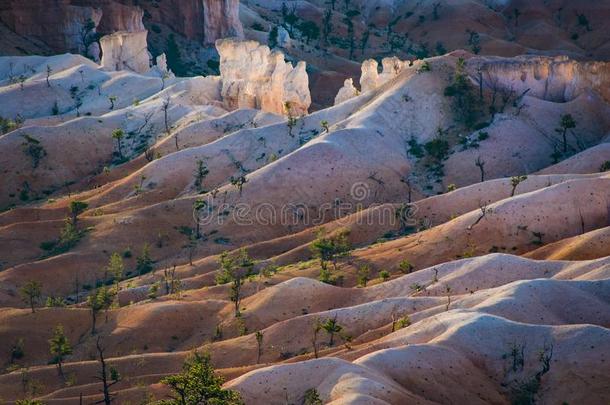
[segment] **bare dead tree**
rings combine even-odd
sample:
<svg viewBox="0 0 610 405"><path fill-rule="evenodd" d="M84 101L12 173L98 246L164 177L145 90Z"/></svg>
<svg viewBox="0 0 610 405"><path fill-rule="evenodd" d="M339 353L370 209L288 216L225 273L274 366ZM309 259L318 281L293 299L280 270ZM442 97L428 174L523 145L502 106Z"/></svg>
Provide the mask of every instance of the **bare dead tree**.
<svg viewBox="0 0 610 405"><path fill-rule="evenodd" d="M404 183L406 185L408 193L408 203L410 204L412 201L412 189L411 180L410 176L403 176L405 177L401 177L400 182Z"/></svg>
<svg viewBox="0 0 610 405"><path fill-rule="evenodd" d="M162 107L164 114L164 119L165 131L168 136L170 133L170 129L168 119L168 111L171 105L171 96L167 95L164 100L162 106Z"/></svg>
<svg viewBox="0 0 610 405"><path fill-rule="evenodd" d="M145 157L148 162L152 162L155 158L155 152L154 148L146 148L144 152Z"/></svg>
<svg viewBox="0 0 610 405"><path fill-rule="evenodd" d="M318 358L318 335L321 330L322 330L322 326L320 320L316 318L313 329L312 342L314 353L315 358Z"/></svg>
<svg viewBox="0 0 610 405"><path fill-rule="evenodd" d="M486 217L487 213L491 210L488 210L487 205L487 203L485 203L479 202L479 208L481 212L481 213L479 217L474 223L467 228L469 230L473 229L473 227L477 225L482 219Z"/></svg>
<svg viewBox="0 0 610 405"><path fill-rule="evenodd" d="M174 264L171 270L168 268L164 270L163 280L165 288L166 295L170 295L176 293L179 288L179 281L176 277L176 265Z"/></svg>
<svg viewBox="0 0 610 405"><path fill-rule="evenodd" d="M479 168L481 175L481 182L484 182L485 178L485 171L484 167L486 162L479 157L476 158L475 165Z"/></svg>
<svg viewBox="0 0 610 405"><path fill-rule="evenodd" d="M504 113L506 107L514 97L516 100L516 96L515 98L516 91L513 89L512 85L509 89L503 88L500 91L502 103L500 108L499 111L500 113Z"/></svg>
<svg viewBox="0 0 610 405"><path fill-rule="evenodd" d="M100 366L100 373L95 378L101 381L103 386L102 392L104 396L103 400L98 401L94 404L99 404L103 403L106 405L110 405L114 399L109 389L120 381L120 376L117 371L113 368L109 369L107 365L105 360L104 355L105 348L101 344L101 337L98 337L96 341L96 348L98 353Z"/></svg>
<svg viewBox="0 0 610 405"><path fill-rule="evenodd" d="M445 291L447 295L447 301L445 309L447 311L449 310L451 302L451 287L448 285L445 286Z"/></svg>

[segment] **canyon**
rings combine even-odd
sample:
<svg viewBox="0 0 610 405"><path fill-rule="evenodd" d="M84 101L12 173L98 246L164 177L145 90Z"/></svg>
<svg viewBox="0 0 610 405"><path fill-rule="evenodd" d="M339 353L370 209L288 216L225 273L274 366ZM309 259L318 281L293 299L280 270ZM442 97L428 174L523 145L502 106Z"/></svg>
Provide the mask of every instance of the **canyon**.
<svg viewBox="0 0 610 405"><path fill-rule="evenodd" d="M180 403L170 378L209 383L206 400L227 404L532 404L537 403L604 404L610 402L610 40L601 25L610 12L610 2L528 1L291 1L184 1L54 0L54 12L42 13L39 2L0 1L0 98L0 399L10 404ZM209 374L188 367L209 360ZM52 349L60 336L71 350Z"/></svg>

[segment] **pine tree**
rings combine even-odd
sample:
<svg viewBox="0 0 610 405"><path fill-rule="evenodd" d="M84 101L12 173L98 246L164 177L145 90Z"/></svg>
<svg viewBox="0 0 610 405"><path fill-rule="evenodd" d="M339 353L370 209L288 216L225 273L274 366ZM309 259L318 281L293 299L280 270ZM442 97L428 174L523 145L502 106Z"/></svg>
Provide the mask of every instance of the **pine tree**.
<svg viewBox="0 0 610 405"><path fill-rule="evenodd" d="M64 375L62 367L64 357L68 355L72 354L72 348L67 337L65 336L63 326L61 325L57 325L54 330L53 337L49 340L50 348L50 353L55 356L55 360L57 361L58 371L62 379Z"/></svg>
<svg viewBox="0 0 610 405"><path fill-rule="evenodd" d="M216 374L211 362L209 354L201 354L196 352L186 360L184 364L182 373L175 375L169 376L161 380L161 383L167 386L171 389L173 394L171 399L159 401L158 405L175 405L208 404L239 405L243 403L238 393L234 391L221 388L224 381L222 377Z"/></svg>

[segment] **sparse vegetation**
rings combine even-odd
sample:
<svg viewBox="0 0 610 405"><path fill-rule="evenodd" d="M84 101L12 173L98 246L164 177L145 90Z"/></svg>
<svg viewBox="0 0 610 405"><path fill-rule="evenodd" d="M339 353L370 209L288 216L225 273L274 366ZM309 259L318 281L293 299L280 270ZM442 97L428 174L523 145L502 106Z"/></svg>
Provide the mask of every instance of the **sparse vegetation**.
<svg viewBox="0 0 610 405"><path fill-rule="evenodd" d="M64 358L72 353L72 348L68 339L64 333L63 325L57 325L54 330L52 338L49 341L50 348L50 352L54 357L53 361L57 363L58 371L59 375L64 379L64 374L62 366Z"/></svg>
<svg viewBox="0 0 610 405"><path fill-rule="evenodd" d="M289 131L289 135L290 137L294 137L293 130L296 125L298 120L296 119L298 118L293 115L293 107L291 102L287 101L284 104L284 110L287 116L287 126Z"/></svg>
<svg viewBox="0 0 610 405"><path fill-rule="evenodd" d="M368 282L370 278L370 268L368 265L364 265L359 267L357 277L357 282L359 287L366 287Z"/></svg>
<svg viewBox="0 0 610 405"><path fill-rule="evenodd" d="M399 264L399 270L404 274L408 274L412 272L413 272L414 268L412 264L406 259L404 260L402 260Z"/></svg>
<svg viewBox="0 0 610 405"><path fill-rule="evenodd" d="M425 60L417 70L418 73L432 72L432 68L429 62Z"/></svg>
<svg viewBox="0 0 610 405"><path fill-rule="evenodd" d="M311 389L306 390L304 396L303 405L323 405L323 403L319 395L318 391L314 388L309 388Z"/></svg>
<svg viewBox="0 0 610 405"><path fill-rule="evenodd" d="M123 259L119 253L115 252L110 257L109 262L106 268L106 272L111 275L113 280L115 284L115 294L118 294L120 289L119 284L123 277L125 268L124 267Z"/></svg>
<svg viewBox="0 0 610 405"><path fill-rule="evenodd" d="M123 130L121 129L115 129L112 133L112 138L117 141L117 151L120 159L123 161L124 157L122 150L122 139L124 138L125 134Z"/></svg>
<svg viewBox="0 0 610 405"><path fill-rule="evenodd" d="M202 210L208 206L206 201L198 199L193 203L194 217L196 226L195 227L195 238L197 239L201 239L202 235L201 236L200 223L200 215Z"/></svg>
<svg viewBox="0 0 610 405"><path fill-rule="evenodd" d="M348 239L349 231L343 230L330 237L325 237L322 230L319 234L317 238L311 243L310 248L315 257L319 259L321 268L322 270L320 280L321 281L333 284L333 279L328 268L328 262L331 262L335 271L336 271L339 258L345 255L352 249Z"/></svg>
<svg viewBox="0 0 610 405"><path fill-rule="evenodd" d="M39 302L42 296L42 283L35 281L29 281L21 287L19 291L22 299L25 303L29 305L32 313L35 313L35 307Z"/></svg>
<svg viewBox="0 0 610 405"><path fill-rule="evenodd" d="M147 243L145 243L142 248L141 254L136 258L136 272L140 275L146 274L152 271L154 262L150 255L150 245Z"/></svg>
<svg viewBox="0 0 610 405"><path fill-rule="evenodd" d="M411 321L408 315L403 316L396 319L396 315L392 313L392 327L391 332L402 329L411 325Z"/></svg>
<svg viewBox="0 0 610 405"><path fill-rule="evenodd" d="M511 187L512 185L511 193L511 197L515 195L516 189L520 183L526 180L527 180L527 176L523 175L521 176L515 176L511 177Z"/></svg>
<svg viewBox="0 0 610 405"><path fill-rule="evenodd" d="M23 123L23 119L19 116L18 116L14 119L5 118L1 116L0 117L0 134L5 134L20 128Z"/></svg>
<svg viewBox="0 0 610 405"><path fill-rule="evenodd" d="M254 261L248 255L246 249L240 249L237 253L231 254L225 251L221 255L219 259L220 270L215 280L219 284L224 284L231 283L231 288L229 296L230 300L234 303L234 309L235 317L240 317L240 306L242 298L242 289L244 282L253 273Z"/></svg>
<svg viewBox="0 0 610 405"><path fill-rule="evenodd" d="M248 180L245 176L241 175L242 176L235 177L231 176L230 181L231 184L236 187L238 191L240 196L242 195L243 186L246 184Z"/></svg>
<svg viewBox="0 0 610 405"><path fill-rule="evenodd" d="M454 101L453 110L457 121L469 128L473 127L479 115L479 110L476 97L474 93L474 89L466 72L466 61L460 57L456 64L455 70L452 83L445 88L444 94L448 97L452 97Z"/></svg>
<svg viewBox="0 0 610 405"><path fill-rule="evenodd" d="M47 87L51 88L50 80L49 80L52 73L52 70L51 66L47 64L46 69L46 81Z"/></svg>
<svg viewBox="0 0 610 405"><path fill-rule="evenodd" d="M337 321L337 317L336 314L333 318L329 318L321 324L321 328L329 335L329 347L334 347L334 341L335 335L343 336L341 334L343 330L343 326L339 325Z"/></svg>
<svg viewBox="0 0 610 405"><path fill-rule="evenodd" d="M98 337L96 341L96 346L100 370L96 377L102 384L103 401L98 402L107 405L111 405L114 398L114 395L110 392L110 388L121 381L121 376L116 368L108 366L104 356L105 348L101 344L101 337Z"/></svg>
<svg viewBox="0 0 610 405"><path fill-rule="evenodd" d="M114 299L114 292L106 287L100 287L87 297L87 306L89 307L92 320L91 334L92 336L96 334L96 328L98 316L101 311L107 311L111 306Z"/></svg>
<svg viewBox="0 0 610 405"><path fill-rule="evenodd" d="M88 231L88 229L81 230L77 228L71 218L66 218L64 222L64 227L61 229L59 239L48 241L41 243L40 248L45 251L47 256L55 256L67 252L77 245L80 240L85 236Z"/></svg>
<svg viewBox="0 0 610 405"><path fill-rule="evenodd" d="M78 216L85 211L88 207L88 203L81 201L75 200L70 202L69 207L70 218L71 222L74 226L76 229L78 226Z"/></svg>
<svg viewBox="0 0 610 405"><path fill-rule="evenodd" d="M320 123L321 126L324 131L328 133L329 131L329 122L326 120L322 120Z"/></svg>
<svg viewBox="0 0 610 405"><path fill-rule="evenodd" d="M196 169L194 175L195 178L194 185L197 192L202 193L206 191L203 187L203 182L209 173L209 170L203 160L197 160L196 165Z"/></svg>
<svg viewBox="0 0 610 405"><path fill-rule="evenodd" d="M110 110L114 110L115 106L115 104L118 98L117 97L117 96L112 95L114 96L109 96L108 99L110 103Z"/></svg>
<svg viewBox="0 0 610 405"><path fill-rule="evenodd" d="M171 399L163 400L156 403L158 405L181 405L198 404L239 405L243 403L238 393L234 391L221 388L225 380L222 377L216 374L211 362L210 355L206 353L202 354L198 352L194 352L185 362L182 368L182 373L166 377L160 382L169 387L172 392Z"/></svg>
<svg viewBox="0 0 610 405"><path fill-rule="evenodd" d="M259 364L263 352L263 348L262 343L263 345L264 334L260 331L255 332L255 336L257 343L257 359L256 364Z"/></svg>
<svg viewBox="0 0 610 405"><path fill-rule="evenodd" d="M480 173L480 182L484 182L485 180L485 173L486 175L485 169L485 165L486 163L479 155L475 161L475 166L479 169Z"/></svg>
<svg viewBox="0 0 610 405"><path fill-rule="evenodd" d="M31 159L32 164L32 168L35 169L39 166L40 162L47 154L45 149L39 140L27 134L23 134L24 141L22 144L22 149L25 155Z"/></svg>
<svg viewBox="0 0 610 405"><path fill-rule="evenodd" d="M569 130L576 128L576 122L571 114L565 114L561 116L559 126L555 131L560 134L562 138L563 152L566 155L568 151L568 145L567 134Z"/></svg>

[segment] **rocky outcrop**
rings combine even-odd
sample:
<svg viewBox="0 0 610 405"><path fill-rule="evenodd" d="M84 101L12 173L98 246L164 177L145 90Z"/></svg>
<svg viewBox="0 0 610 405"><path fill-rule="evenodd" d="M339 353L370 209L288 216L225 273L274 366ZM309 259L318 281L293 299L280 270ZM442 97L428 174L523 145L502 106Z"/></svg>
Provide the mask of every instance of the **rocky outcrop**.
<svg viewBox="0 0 610 405"><path fill-rule="evenodd" d="M295 68L290 62L285 62L284 54L278 51L272 51L266 46L254 41L239 41L232 39L224 39L216 42L216 46L220 56L220 70L222 82L221 96L227 108L231 109L244 108L254 108L273 113L286 114L285 107L289 102L291 115L302 115L306 114L311 103L311 98L309 90L309 82L305 62L299 62Z"/></svg>
<svg viewBox="0 0 610 405"><path fill-rule="evenodd" d="M100 41L102 53L101 66L107 70L129 70L138 73L146 73L150 68L150 54L147 48L147 31L142 31L133 33L127 32L119 32L102 37Z"/></svg>
<svg viewBox="0 0 610 405"><path fill-rule="evenodd" d="M409 62L402 61L396 57L391 57L382 59L382 72L379 74L379 69L378 62L373 59L365 60L362 64L361 70L360 85L362 93L374 90L398 76ZM353 78L345 80L344 85L339 91L335 99L335 105L343 102L360 94L353 84Z"/></svg>
<svg viewBox="0 0 610 405"><path fill-rule="evenodd" d="M236 37L243 38L243 28L239 18L239 0L165 0L151 5L143 3L141 5L146 11L151 23L164 25L188 39L209 45L213 45L217 39L225 37Z"/></svg>
<svg viewBox="0 0 610 405"><path fill-rule="evenodd" d="M337 105L354 97L358 96L359 92L353 84L353 79L349 78L344 81L344 85L339 91L335 98L334 105Z"/></svg>
<svg viewBox="0 0 610 405"><path fill-rule="evenodd" d="M377 88L398 76L402 71L405 66L407 66L408 62L402 61L396 57L382 59L382 72L379 74L378 67L378 62L372 59L364 61L362 65L362 72L360 80L361 89L363 93Z"/></svg>
<svg viewBox="0 0 610 405"><path fill-rule="evenodd" d="M175 77L173 73L168 67L167 62L167 58L165 53L164 53L160 55L155 59L156 65L155 67L160 76L166 77L167 78L171 78Z"/></svg>
<svg viewBox="0 0 610 405"><path fill-rule="evenodd" d="M277 46L281 47L282 48L288 48L291 46L292 42L289 32L283 27L282 26L278 26L277 41Z"/></svg>
<svg viewBox="0 0 610 405"><path fill-rule="evenodd" d="M203 0L204 22L204 39L206 44L214 44L216 40L228 37L244 38L243 27L239 18L239 0Z"/></svg>
<svg viewBox="0 0 610 405"><path fill-rule="evenodd" d="M59 52L84 53L89 45L85 39L87 22L92 21L94 26L98 25L102 18L102 10L98 8L76 6L71 4L71 0L0 0L0 20L16 33L23 37L33 38L46 44L53 50Z"/></svg>
<svg viewBox="0 0 610 405"><path fill-rule="evenodd" d="M140 7L122 4L113 0L74 0L75 3L84 4L90 7L102 10L102 17L97 26L97 32L103 35L111 34L118 31L133 32L140 32L146 30L143 23L143 19L144 11Z"/></svg>
<svg viewBox="0 0 610 405"><path fill-rule="evenodd" d="M119 31L130 32L141 32L145 30L142 20L143 10L138 7L121 3L115 0L0 0L0 20L13 31L21 36L34 39L43 42L52 50L58 53L67 52L85 54L89 53L95 60L99 53L99 49L92 39L96 33L102 35L111 34ZM90 47L96 48L90 51Z"/></svg>
<svg viewBox="0 0 610 405"><path fill-rule="evenodd" d="M486 57L472 58L469 63L469 69L474 78L481 71L485 86L491 89L513 92L517 95L527 92L527 95L553 102L567 102L590 90L597 92L606 102L610 102L610 63L600 62L579 62L566 57L521 56L514 58Z"/></svg>

